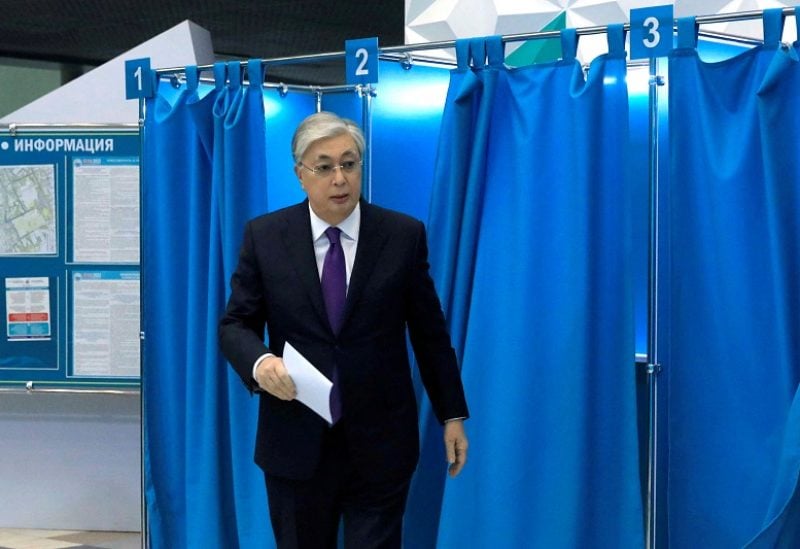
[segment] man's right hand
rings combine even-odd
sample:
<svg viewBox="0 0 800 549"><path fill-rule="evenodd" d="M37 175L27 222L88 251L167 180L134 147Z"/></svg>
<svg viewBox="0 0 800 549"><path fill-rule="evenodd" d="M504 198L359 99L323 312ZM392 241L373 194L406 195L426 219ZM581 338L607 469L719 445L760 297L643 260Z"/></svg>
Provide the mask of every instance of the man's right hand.
<svg viewBox="0 0 800 549"><path fill-rule="evenodd" d="M293 400L296 396L296 388L281 358L273 356L269 356L262 359L258 364L256 368L256 379L259 387L276 397L286 401Z"/></svg>

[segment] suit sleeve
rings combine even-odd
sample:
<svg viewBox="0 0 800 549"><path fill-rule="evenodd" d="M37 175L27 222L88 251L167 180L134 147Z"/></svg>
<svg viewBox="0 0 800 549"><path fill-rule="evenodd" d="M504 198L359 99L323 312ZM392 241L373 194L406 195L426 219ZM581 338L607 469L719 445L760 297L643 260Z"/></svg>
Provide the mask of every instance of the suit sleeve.
<svg viewBox="0 0 800 549"><path fill-rule="evenodd" d="M469 417L465 396L456 357L446 325L440 302L429 272L427 243L424 225L418 222L412 280L410 284L407 315L410 338L423 382L438 420L442 424L448 419Z"/></svg>
<svg viewBox="0 0 800 549"><path fill-rule="evenodd" d="M220 349L250 391L258 389L256 382L252 379L252 368L257 358L270 351L264 343L264 333L266 321L266 304L263 293L263 284L255 253L252 223L246 225L238 266L231 279L231 293L225 313L220 321L218 331Z"/></svg>

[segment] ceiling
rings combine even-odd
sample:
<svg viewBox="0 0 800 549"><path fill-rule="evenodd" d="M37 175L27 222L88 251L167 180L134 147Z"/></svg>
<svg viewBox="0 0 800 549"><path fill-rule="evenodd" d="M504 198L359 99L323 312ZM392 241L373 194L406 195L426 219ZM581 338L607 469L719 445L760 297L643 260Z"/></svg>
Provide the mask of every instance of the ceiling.
<svg viewBox="0 0 800 549"><path fill-rule="evenodd" d="M222 59L271 58L342 51L346 39L378 36L380 47L402 44L404 39L404 0L357 1L351 0L249 0L230 1L214 0L75 0L67 2L56 0L3 0L0 7L0 57L94 66L102 64L187 19L209 30L215 53ZM340 84L345 74L340 62L320 64L299 64L269 68L267 78L288 83L325 84Z"/></svg>

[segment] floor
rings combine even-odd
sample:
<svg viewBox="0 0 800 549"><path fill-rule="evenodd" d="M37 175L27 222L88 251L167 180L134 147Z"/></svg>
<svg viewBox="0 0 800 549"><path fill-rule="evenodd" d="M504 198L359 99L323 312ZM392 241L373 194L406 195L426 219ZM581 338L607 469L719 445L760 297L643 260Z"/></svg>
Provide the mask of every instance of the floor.
<svg viewBox="0 0 800 549"><path fill-rule="evenodd" d="M69 548L92 549L138 549L142 548L140 532L93 532L62 530L39 530L0 528L0 549L64 549Z"/></svg>

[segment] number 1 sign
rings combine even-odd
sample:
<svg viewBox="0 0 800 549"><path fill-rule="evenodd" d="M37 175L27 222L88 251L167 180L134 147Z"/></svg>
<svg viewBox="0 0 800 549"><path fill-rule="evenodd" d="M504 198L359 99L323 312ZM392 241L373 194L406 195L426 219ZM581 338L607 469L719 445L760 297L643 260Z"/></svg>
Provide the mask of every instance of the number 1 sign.
<svg viewBox="0 0 800 549"><path fill-rule="evenodd" d="M125 60L125 67L126 91L126 99L133 99L145 97L151 97L153 94L153 84L151 76L150 63L150 58L141 58L143 59Z"/></svg>

